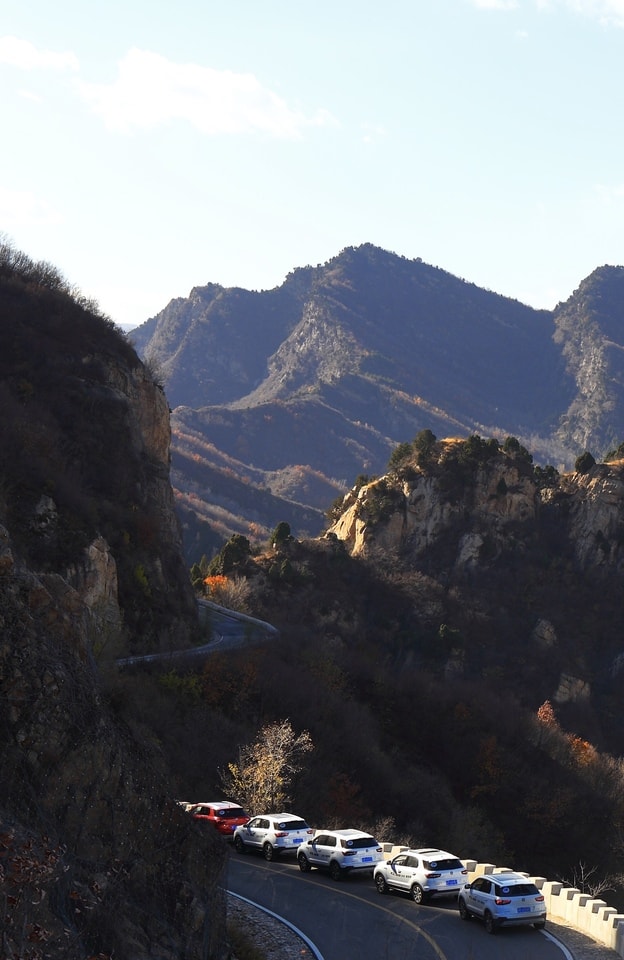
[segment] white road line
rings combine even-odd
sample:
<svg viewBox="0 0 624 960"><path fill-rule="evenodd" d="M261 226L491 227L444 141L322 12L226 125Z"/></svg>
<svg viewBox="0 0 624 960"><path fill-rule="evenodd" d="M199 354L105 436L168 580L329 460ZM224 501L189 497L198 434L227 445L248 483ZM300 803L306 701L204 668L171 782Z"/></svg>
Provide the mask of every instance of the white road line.
<svg viewBox="0 0 624 960"><path fill-rule="evenodd" d="M574 960L574 956L562 942L555 936L544 930L540 931L540 933L547 938L553 942L562 952L567 960Z"/></svg>
<svg viewBox="0 0 624 960"><path fill-rule="evenodd" d="M317 948L302 931L286 919L265 907L249 899L230 890L227 890L227 893L263 911L291 929L295 934L303 940L312 952L316 960L325 960ZM574 960L571 956L569 960Z"/></svg>

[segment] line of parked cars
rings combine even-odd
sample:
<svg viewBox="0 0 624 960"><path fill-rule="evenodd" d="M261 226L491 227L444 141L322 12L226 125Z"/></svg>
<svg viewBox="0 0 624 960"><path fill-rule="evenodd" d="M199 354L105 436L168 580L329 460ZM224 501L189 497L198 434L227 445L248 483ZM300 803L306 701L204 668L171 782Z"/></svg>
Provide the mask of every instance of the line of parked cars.
<svg viewBox="0 0 624 960"><path fill-rule="evenodd" d="M178 801L198 822L211 823L222 835L231 840L238 853L258 850L270 862L283 853L294 852L301 872L307 873L314 867L328 871L332 879L339 880L351 873L370 873L379 893L384 895L393 890L407 894L420 906L435 897L456 897L460 916L465 922L475 917L482 919L488 933L495 933L501 926L530 924L537 929L543 929L546 921L545 901L536 885L520 873L508 871L480 876L468 884L467 870L461 860L452 854L436 848L405 849L390 859L385 859L381 845L369 834L358 829L315 830L300 816L283 812L249 817L239 805L228 801L192 804Z"/></svg>

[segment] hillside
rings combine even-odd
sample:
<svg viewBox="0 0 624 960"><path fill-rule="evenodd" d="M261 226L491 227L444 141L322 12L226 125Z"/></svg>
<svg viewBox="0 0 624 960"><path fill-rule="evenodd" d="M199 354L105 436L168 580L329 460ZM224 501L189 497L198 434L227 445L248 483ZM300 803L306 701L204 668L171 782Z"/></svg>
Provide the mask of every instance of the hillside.
<svg viewBox="0 0 624 960"><path fill-rule="evenodd" d="M536 310L460 279L436 267L365 245L346 249L325 264L295 269L278 289L255 292L211 284L193 289L188 299L177 299L131 334L135 347L159 369L173 414L173 479L184 528L185 548L189 561L218 550L224 534L240 532L258 540L284 518L301 535L320 533L328 506L361 474L381 475L395 446L426 428L441 436L515 436L530 449L537 462L568 469L586 448L599 457L619 442L624 429L621 388L624 329L624 267L600 267L555 311ZM264 498L239 498L228 481L231 475L244 480L248 493L263 490ZM218 517L210 504L222 505Z"/></svg>
<svg viewBox="0 0 624 960"><path fill-rule="evenodd" d="M267 551L236 560L225 573L250 610L280 627L280 639L264 647L207 661L194 677L180 677L173 700L181 714L174 730L146 708L146 719L167 742L182 789L195 796L212 789L211 771L222 769L233 756L232 743L252 742L262 724L289 717L296 731L308 730L316 747L296 782L293 807L323 826L358 825L394 842L441 845L477 859L507 864L546 876L571 878L580 862L592 867L612 892L607 900L622 896L621 835L624 818L621 609L623 557L624 460L595 463L586 458L580 470L562 474L537 466L518 440L438 440L427 432L397 449L389 475L351 490L325 536L315 539L286 538ZM197 772L187 760L202 744L207 767ZM215 577L206 589L224 590L223 577Z"/></svg>
<svg viewBox="0 0 624 960"><path fill-rule="evenodd" d="M170 431L166 399L123 335L48 264L34 262L8 245L0 245L0 570L0 884L2 896L2 956L45 960L110 960L180 960L222 960L226 952L224 921L219 898L224 848L197 830L176 804L166 756L132 717L123 717L123 697L113 660L125 651L165 650L194 643L199 633L196 604L182 558L180 534L168 472Z"/></svg>

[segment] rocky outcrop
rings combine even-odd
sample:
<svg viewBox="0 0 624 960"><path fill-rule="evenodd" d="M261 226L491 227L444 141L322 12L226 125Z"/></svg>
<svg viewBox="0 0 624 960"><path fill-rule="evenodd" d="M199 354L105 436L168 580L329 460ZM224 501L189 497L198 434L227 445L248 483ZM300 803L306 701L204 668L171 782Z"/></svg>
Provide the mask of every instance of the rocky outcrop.
<svg viewBox="0 0 624 960"><path fill-rule="evenodd" d="M616 460L560 475L534 467L526 451L513 442L507 450L497 442L474 439L466 441L447 440L436 442L426 457L414 450L396 465L392 473L350 491L327 535L342 541L349 553L375 564L385 561L395 575L422 585L412 589L414 630L441 630L433 646L448 676L480 677L494 673L513 686L514 679L534 696L552 700L569 710L586 711L580 724L597 709L595 698L618 694L612 687L622 661L619 600L624 584L624 461ZM432 600L440 608L432 618Z"/></svg>
<svg viewBox="0 0 624 960"><path fill-rule="evenodd" d="M346 543L352 556L363 555L372 547L387 551L408 552L416 561L446 535L451 534L457 543L453 566L461 568L478 564L487 538L488 556L505 544L510 527L535 525L540 498L535 484L522 465L512 458L501 456L476 470L472 483L464 487L460 497L450 496L440 477L421 467L415 466L409 478L386 476L349 493L345 499L342 514L329 531Z"/></svg>
<svg viewBox="0 0 624 960"><path fill-rule="evenodd" d="M92 569L84 580L82 594L57 575L36 576L15 557L6 527L0 529L0 580L0 767L0 858L7 904L2 956L20 955L26 941L42 949L28 956L71 960L95 955L135 960L221 957L224 940L221 881L225 853L218 836L202 835L172 798L167 775L158 758L117 724L106 708L93 655L91 616L103 595L109 610L112 602ZM93 547L96 558L106 558L101 542Z"/></svg>

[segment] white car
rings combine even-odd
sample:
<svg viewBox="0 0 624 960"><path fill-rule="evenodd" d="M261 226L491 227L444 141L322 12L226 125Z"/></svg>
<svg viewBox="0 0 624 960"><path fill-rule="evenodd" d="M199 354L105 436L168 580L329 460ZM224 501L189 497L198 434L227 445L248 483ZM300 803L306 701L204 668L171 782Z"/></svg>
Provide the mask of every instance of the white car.
<svg viewBox="0 0 624 960"><path fill-rule="evenodd" d="M243 825L238 826L234 832L233 841L236 850L240 853L244 853L249 848L254 848L262 851L266 860L270 861L274 859L275 854L289 850L296 850L303 841L315 833L303 818L289 813L277 813L256 816Z"/></svg>
<svg viewBox="0 0 624 960"><path fill-rule="evenodd" d="M539 930L544 928L546 920L546 910L545 899L535 884L522 874L509 871L480 876L462 888L458 900L459 913L463 920L469 920L474 916L483 919L487 932L493 934L503 925L530 924Z"/></svg>
<svg viewBox="0 0 624 960"><path fill-rule="evenodd" d="M434 848L425 849L407 849L391 859L377 865L374 870L373 878L379 892L385 895L390 887L409 893L414 901L419 904L425 903L432 895L456 895L465 882L467 870L459 859L450 853Z"/></svg>
<svg viewBox="0 0 624 960"><path fill-rule="evenodd" d="M309 872L312 866L328 869L332 879L338 880L351 871L361 872L365 871L372 872L378 862L383 861L383 853L378 841L367 833L354 829L342 829L338 830L318 831L315 836L304 841L298 848L297 858L301 872Z"/></svg>

